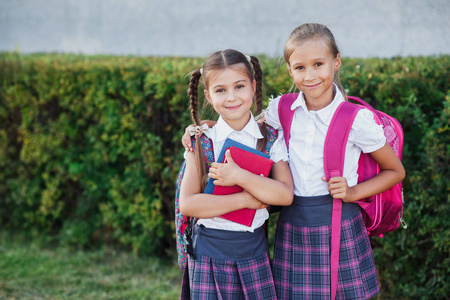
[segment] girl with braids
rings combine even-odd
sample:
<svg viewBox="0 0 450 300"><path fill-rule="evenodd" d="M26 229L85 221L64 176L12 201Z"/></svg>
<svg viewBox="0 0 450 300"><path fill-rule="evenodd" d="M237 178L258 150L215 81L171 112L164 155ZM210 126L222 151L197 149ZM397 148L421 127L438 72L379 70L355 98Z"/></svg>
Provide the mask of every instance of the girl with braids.
<svg viewBox="0 0 450 300"><path fill-rule="evenodd" d="M194 251L193 256L189 256L187 266L184 271L181 299L277 299L270 265L267 241L263 226L268 216L267 205L289 205L293 198L293 183L288 164L286 146L281 133L270 150L270 157L274 161L270 178L256 175L240 168L226 151L227 164L213 163L207 175L200 140L196 134L196 150L185 152L186 166L180 189L180 210L182 215L199 218L193 230ZM215 126L203 133L212 141L215 162L226 138L230 138L245 145L263 150L268 136L267 130L274 130L257 124L250 109L255 97L258 113L262 107L262 73L257 57L248 57L237 51L228 49L213 54L206 59L202 69L192 72L189 88L190 106L193 120L199 134L201 128L198 113L198 89L200 78L203 82L205 97L220 116ZM243 208L257 209L253 222L250 227L218 217L223 214ZM230 186L239 184L245 191L229 195L214 195L201 193L206 185L206 175L215 180L215 185Z"/></svg>

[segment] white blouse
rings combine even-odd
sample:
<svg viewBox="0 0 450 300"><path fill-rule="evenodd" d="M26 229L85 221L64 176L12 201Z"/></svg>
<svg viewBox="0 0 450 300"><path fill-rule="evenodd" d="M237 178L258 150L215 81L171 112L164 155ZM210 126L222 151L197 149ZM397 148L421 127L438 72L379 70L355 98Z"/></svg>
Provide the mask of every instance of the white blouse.
<svg viewBox="0 0 450 300"><path fill-rule="evenodd" d="M308 111L302 91L291 106L291 110L295 110L291 128L289 146L289 161L294 183L294 194L300 196L315 196L328 194L327 183L320 179L325 176L323 161L324 144L327 131L334 113L341 102L346 101L337 87L336 94L332 102L321 110L313 111ZM361 152L368 153L375 151L383 147L386 142L382 126L375 123L373 113L366 109L361 109L357 114L351 129L346 147L343 175L351 187L357 184L358 176L357 172L358 162ZM269 102L266 122L276 129L282 130L278 112L278 106L281 96Z"/></svg>
<svg viewBox="0 0 450 300"><path fill-rule="evenodd" d="M263 138L260 132L259 127L252 114L249 122L247 124L241 131L234 131L220 116L217 123L205 133L212 141L214 152L214 159L216 162L226 139L229 138L241 143L252 148L256 148L257 140ZM206 219L199 219L197 224L203 224L205 227L233 231L247 231L251 232L263 225L265 221L269 216L267 209L266 208L257 210L252 224L250 227L218 217ZM270 159L276 163L281 160L288 161L288 155L282 131L279 131L277 140L274 143L270 152Z"/></svg>

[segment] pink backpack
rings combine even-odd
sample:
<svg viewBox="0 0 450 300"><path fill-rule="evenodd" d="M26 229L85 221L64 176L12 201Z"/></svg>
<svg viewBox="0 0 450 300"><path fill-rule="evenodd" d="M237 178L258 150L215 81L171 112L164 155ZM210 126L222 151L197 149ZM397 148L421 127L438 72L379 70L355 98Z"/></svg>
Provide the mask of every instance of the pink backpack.
<svg viewBox="0 0 450 300"><path fill-rule="evenodd" d="M403 131L399 122L394 118L382 112L376 110L367 103L356 97L349 96L348 99L359 103L359 105L346 101L341 104L337 109L330 124L325 141L324 150L324 169L327 180L336 176L342 176L344 163L346 145L349 133L356 115L361 108L366 108L373 112L376 123L382 125L387 142L392 148L401 161L402 157L403 143ZM403 204L402 181L386 191L368 198L356 201L361 206L364 220L369 236L381 236L385 233L396 230L401 223L405 230L407 226L403 218ZM334 199L332 217L331 256L331 279L332 299L335 299L337 284L337 274L339 262L340 231L341 225L342 199ZM294 94L286 94L281 97L279 104L279 118L282 125L287 146L289 142L290 129L294 113L290 108L292 104L298 97L298 93ZM358 183L372 178L380 172L379 166L369 153L361 153L358 169Z"/></svg>

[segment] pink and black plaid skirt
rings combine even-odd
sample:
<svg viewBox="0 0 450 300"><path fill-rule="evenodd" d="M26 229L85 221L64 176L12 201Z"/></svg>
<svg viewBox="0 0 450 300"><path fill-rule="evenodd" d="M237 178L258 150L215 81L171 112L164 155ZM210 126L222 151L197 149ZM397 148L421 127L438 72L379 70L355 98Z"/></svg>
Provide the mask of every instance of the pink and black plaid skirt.
<svg viewBox="0 0 450 300"><path fill-rule="evenodd" d="M330 195L313 197L302 197L296 196L292 205L288 207L283 207L279 217L277 228L273 262L273 273L278 299L330 299L330 259L332 199ZM343 203L337 292L336 299L367 299L379 293L379 285L370 242L362 217L359 206L353 203Z"/></svg>
<svg viewBox="0 0 450 300"><path fill-rule="evenodd" d="M269 258L267 240L263 228L258 228L254 233L248 232L237 232L205 228L201 225L194 228L194 258L189 257L187 266L185 269L183 277L181 299L256 299L276 299L276 293Z"/></svg>

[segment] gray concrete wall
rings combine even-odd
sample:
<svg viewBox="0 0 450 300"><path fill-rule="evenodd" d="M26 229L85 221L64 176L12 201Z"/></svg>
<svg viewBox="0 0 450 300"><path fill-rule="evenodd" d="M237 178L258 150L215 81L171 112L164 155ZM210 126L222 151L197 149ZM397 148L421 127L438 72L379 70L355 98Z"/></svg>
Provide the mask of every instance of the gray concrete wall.
<svg viewBox="0 0 450 300"><path fill-rule="evenodd" d="M39 52L64 52L90 54L181 56L203 56L220 49L233 48L249 54L265 54L276 57L281 56L284 43L292 29L304 22L319 22L329 26L340 46L342 57L381 57L450 54L450 0L291 0L128 0L0 0L0 52L17 50L24 53Z"/></svg>

